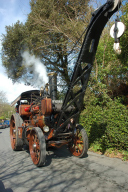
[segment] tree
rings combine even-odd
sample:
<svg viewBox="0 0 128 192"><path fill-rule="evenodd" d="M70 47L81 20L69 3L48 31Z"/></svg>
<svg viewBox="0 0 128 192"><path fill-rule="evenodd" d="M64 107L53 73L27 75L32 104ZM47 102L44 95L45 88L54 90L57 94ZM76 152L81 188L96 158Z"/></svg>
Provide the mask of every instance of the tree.
<svg viewBox="0 0 128 192"><path fill-rule="evenodd" d="M7 101L6 94L5 92L1 91L0 92L0 119L10 118L11 114L14 112L14 108L11 107Z"/></svg>
<svg viewBox="0 0 128 192"><path fill-rule="evenodd" d="M128 39L128 2L126 2L122 9L122 15L121 20L125 25L126 29L124 35L121 37L120 42L121 40L120 44L121 42L122 53L120 57L118 58L121 60L122 64L126 66L127 69L128 59L128 43L127 45Z"/></svg>
<svg viewBox="0 0 128 192"><path fill-rule="evenodd" d="M123 13L120 18L125 25L126 25L126 29L124 34L123 35L120 39L120 43L122 51L121 55L118 55L114 52L113 47L114 41L115 40L110 37L110 28L113 24L113 21L110 21L109 25L107 25L103 31L98 47L96 55L93 69L90 80L92 81L91 85L90 85L97 93L104 92L108 94L111 98L118 97L116 96L128 95L128 89L126 85L127 85L128 79L128 70L127 66L128 60L127 54L128 56L128 48L127 44L128 32L127 27L128 21L127 23L128 18L127 13L127 2L123 7ZM127 103L127 101L124 102Z"/></svg>
<svg viewBox="0 0 128 192"><path fill-rule="evenodd" d="M6 93L2 91L0 91L0 103L4 103L7 102Z"/></svg>
<svg viewBox="0 0 128 192"><path fill-rule="evenodd" d="M79 38L85 27L88 24L91 12L90 7L89 9L88 4L89 0L59 0L31 0L30 4L31 6L31 11L25 24L18 22L13 26L6 27L6 34L3 39L3 64L6 68L9 77L14 81L22 79L26 74L28 78L32 74L27 71L24 66L21 65L22 61L21 55L24 50L29 50L31 54L38 56L47 67L48 71L54 71L61 75L62 79L68 84L70 77L70 73L69 61L71 57L78 53L78 48L73 50L71 55L71 49ZM77 46L81 46L82 39ZM18 45L15 43L18 42Z"/></svg>
<svg viewBox="0 0 128 192"><path fill-rule="evenodd" d="M113 49L114 39L110 38L108 25L104 30L101 37L98 48L95 60L93 69L90 78L89 87L86 92L85 97L85 104L86 108L82 112L80 116L80 123L85 127L88 134L90 147L94 146L95 150L100 151L103 153L109 148L117 149L122 150L122 149L127 151L128 147L128 121L127 119L128 115L128 111L126 105L128 105L128 67L127 69L128 59L127 55L128 51L127 41L128 35L127 37L128 31L128 8L128 3L123 6L124 11L121 19L126 26L126 30L123 36L120 38L122 51L121 55L116 55ZM112 26L113 23L109 24Z"/></svg>
<svg viewBox="0 0 128 192"><path fill-rule="evenodd" d="M2 51L2 61L3 65L6 69L9 78L11 78L15 83L15 80L19 79L23 74L22 58L22 51L24 50L25 42L25 37L26 35L25 30L25 26L21 23L18 20L14 25L10 26L6 26L6 34L3 35L3 39L2 46L3 46Z"/></svg>

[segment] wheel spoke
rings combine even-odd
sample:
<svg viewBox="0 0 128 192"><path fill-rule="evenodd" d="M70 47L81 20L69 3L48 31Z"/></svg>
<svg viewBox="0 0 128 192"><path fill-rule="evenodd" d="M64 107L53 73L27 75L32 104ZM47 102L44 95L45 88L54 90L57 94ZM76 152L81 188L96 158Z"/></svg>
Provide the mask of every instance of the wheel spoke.
<svg viewBox="0 0 128 192"><path fill-rule="evenodd" d="M81 153L83 149L83 146L82 145L79 146L78 144L77 147ZM82 147L80 148L80 147ZM82 149L81 149L82 148Z"/></svg>
<svg viewBox="0 0 128 192"><path fill-rule="evenodd" d="M76 129L76 133L72 139L72 143L69 144L69 149L74 156L81 157L85 156L88 148L88 139L85 129L80 125L78 125Z"/></svg>
<svg viewBox="0 0 128 192"><path fill-rule="evenodd" d="M36 132L34 131L33 130L33 135L32 133L29 143L30 141L30 149L31 157L33 161L34 164L38 164L40 159L40 153L39 140Z"/></svg>
<svg viewBox="0 0 128 192"><path fill-rule="evenodd" d="M79 144L83 144L83 141L79 140L78 139L76 143Z"/></svg>
<svg viewBox="0 0 128 192"><path fill-rule="evenodd" d="M40 150L39 143L36 147L37 150L39 151Z"/></svg>
<svg viewBox="0 0 128 192"><path fill-rule="evenodd" d="M36 128L33 128L30 134L29 143L29 148L31 157L34 164L38 166L42 166L45 162L46 153L45 151L46 149L45 138L42 131L39 127L34 127Z"/></svg>

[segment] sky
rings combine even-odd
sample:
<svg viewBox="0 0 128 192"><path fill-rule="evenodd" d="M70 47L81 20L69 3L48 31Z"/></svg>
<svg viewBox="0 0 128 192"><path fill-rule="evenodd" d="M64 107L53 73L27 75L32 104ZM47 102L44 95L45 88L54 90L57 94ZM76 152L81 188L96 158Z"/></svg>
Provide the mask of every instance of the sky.
<svg viewBox="0 0 128 192"><path fill-rule="evenodd" d="M19 20L19 21L24 23L25 22L30 11L30 9L29 0L0 0L0 53L2 48L1 43L1 34L5 34L5 26L11 26ZM10 103L16 99L22 92L30 90L36 88L34 88L30 86L26 86L23 84L21 84L17 83L13 84L11 79L8 79L5 68L2 66L2 62L1 57L0 55L0 91L3 91L9 103Z"/></svg>

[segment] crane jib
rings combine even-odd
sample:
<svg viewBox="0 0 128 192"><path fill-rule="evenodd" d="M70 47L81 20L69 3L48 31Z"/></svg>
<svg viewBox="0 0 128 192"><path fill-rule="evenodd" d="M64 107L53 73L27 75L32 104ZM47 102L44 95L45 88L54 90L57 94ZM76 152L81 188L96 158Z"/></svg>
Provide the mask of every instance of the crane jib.
<svg viewBox="0 0 128 192"><path fill-rule="evenodd" d="M78 58L75 64L74 71L64 100L63 103L61 110L57 118L57 124L54 125L55 130L56 133L61 129L67 125L71 118L75 118L75 123L77 123L79 115L83 105L83 100L87 86L89 78L93 64L99 41L102 32L106 24L109 20L112 15L117 11L121 4L121 0L109 0L109 1L97 9L92 15L92 17L86 33L85 36ZM67 115L66 112L65 112L67 108L71 106L72 105L76 107L71 112L71 113ZM77 85L80 89L76 92L74 92L75 85L76 87Z"/></svg>

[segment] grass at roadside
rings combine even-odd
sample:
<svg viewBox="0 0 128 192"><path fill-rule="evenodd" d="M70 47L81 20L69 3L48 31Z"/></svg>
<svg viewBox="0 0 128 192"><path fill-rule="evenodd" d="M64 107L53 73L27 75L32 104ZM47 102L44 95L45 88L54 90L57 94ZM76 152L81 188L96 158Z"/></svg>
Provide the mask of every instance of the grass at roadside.
<svg viewBox="0 0 128 192"><path fill-rule="evenodd" d="M93 144L89 149L89 151L93 151L94 152L102 155L102 154L108 157L115 158L119 158L123 160L124 161L128 161L128 151L123 150L119 150L112 148L106 149L105 153L103 153L101 148L100 145L96 144Z"/></svg>

